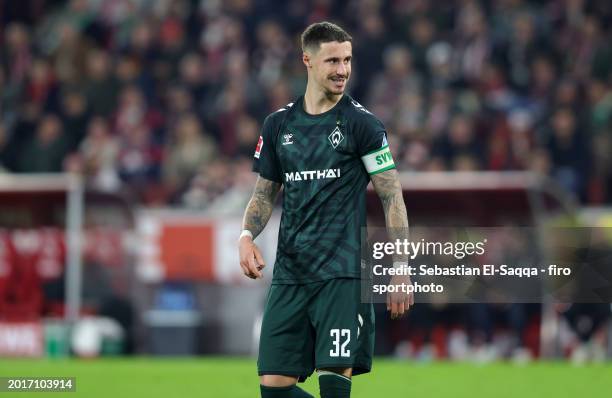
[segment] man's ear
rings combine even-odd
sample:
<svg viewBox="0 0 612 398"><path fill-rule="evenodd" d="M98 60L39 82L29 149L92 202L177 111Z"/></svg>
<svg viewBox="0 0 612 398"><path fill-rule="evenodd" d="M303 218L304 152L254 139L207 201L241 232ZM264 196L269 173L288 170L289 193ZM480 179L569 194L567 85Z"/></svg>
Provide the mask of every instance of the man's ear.
<svg viewBox="0 0 612 398"><path fill-rule="evenodd" d="M307 68L311 68L312 66L310 60L310 55L305 52L303 52L303 54L302 59L304 64Z"/></svg>

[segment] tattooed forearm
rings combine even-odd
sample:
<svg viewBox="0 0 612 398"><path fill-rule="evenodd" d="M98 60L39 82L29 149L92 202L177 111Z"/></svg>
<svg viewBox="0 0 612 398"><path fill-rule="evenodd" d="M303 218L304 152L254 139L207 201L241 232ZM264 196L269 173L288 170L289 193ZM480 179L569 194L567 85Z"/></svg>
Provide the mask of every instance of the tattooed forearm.
<svg viewBox="0 0 612 398"><path fill-rule="evenodd" d="M372 183L382 203L385 215L386 226L389 240L394 243L397 239L404 240L409 238L408 233L408 227L409 227L407 214L397 170L393 169L371 176ZM408 255L393 255L393 261L408 262Z"/></svg>
<svg viewBox="0 0 612 398"><path fill-rule="evenodd" d="M281 185L278 183L258 177L253 194L248 204L243 218L242 229L247 229L253 234L253 238L257 237L265 227L271 216L275 201Z"/></svg>

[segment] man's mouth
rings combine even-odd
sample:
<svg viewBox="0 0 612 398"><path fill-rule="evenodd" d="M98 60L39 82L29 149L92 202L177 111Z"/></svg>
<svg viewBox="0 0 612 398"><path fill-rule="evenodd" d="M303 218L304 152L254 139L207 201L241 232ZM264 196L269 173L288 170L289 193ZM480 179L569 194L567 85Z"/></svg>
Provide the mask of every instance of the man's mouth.
<svg viewBox="0 0 612 398"><path fill-rule="evenodd" d="M337 88L341 88L345 85L346 81L346 77L335 76L330 78L334 84Z"/></svg>

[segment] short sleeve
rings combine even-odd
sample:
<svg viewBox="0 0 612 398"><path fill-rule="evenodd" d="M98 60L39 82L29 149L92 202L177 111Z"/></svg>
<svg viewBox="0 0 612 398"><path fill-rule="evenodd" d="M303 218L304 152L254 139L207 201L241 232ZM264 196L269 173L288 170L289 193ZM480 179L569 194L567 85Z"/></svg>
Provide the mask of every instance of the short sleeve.
<svg viewBox="0 0 612 398"><path fill-rule="evenodd" d="M358 129L359 130L358 141L358 152L369 175L373 175L391 169L395 168L394 162L391 154L387 140L387 134L383 124L379 120L372 116L363 121Z"/></svg>
<svg viewBox="0 0 612 398"><path fill-rule="evenodd" d="M253 171L258 173L263 178L280 183L282 183L280 175L280 164L275 150L274 139L276 135L276 127L270 115L264 121L255 151L253 165Z"/></svg>

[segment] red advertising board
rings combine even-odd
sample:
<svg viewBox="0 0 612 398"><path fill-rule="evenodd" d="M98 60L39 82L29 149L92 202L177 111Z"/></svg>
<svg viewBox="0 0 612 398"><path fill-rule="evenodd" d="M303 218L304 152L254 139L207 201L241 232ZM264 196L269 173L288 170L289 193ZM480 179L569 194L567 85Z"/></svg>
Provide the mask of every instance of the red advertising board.
<svg viewBox="0 0 612 398"><path fill-rule="evenodd" d="M213 240L214 228L213 224L200 223L188 224L181 223L177 224L168 223L163 226L159 242L160 248L161 260L165 267L165 278L168 280L195 280L212 281L214 278L213 263L214 255Z"/></svg>

